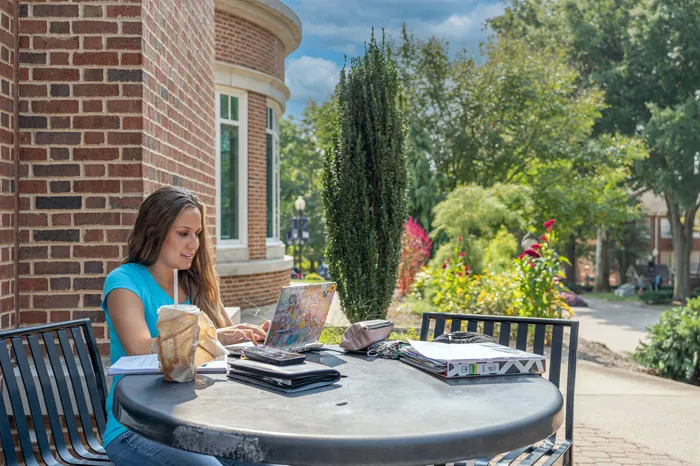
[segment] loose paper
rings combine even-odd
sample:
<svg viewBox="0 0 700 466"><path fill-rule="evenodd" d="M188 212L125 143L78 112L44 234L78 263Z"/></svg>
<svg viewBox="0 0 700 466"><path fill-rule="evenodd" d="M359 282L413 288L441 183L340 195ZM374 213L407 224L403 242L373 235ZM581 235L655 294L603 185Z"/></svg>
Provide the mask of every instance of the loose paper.
<svg viewBox="0 0 700 466"><path fill-rule="evenodd" d="M433 360L442 361L454 361L478 363L482 363L491 360L520 360L529 358L540 359L545 359L541 356L490 342L465 344L451 344L409 340L411 346L424 356Z"/></svg>
<svg viewBox="0 0 700 466"><path fill-rule="evenodd" d="M157 374L161 373L158 366L158 354L147 354L149 355L129 356L125 356L116 361L108 370L107 375L109 376L129 374L131 375L148 374ZM197 368L197 373L227 373L226 360L214 360Z"/></svg>

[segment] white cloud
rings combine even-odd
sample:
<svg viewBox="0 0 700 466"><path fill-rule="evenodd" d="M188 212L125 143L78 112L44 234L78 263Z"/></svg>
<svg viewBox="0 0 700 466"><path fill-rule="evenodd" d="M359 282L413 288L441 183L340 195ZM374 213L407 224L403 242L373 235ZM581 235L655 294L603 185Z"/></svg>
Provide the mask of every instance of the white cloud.
<svg viewBox="0 0 700 466"><path fill-rule="evenodd" d="M338 81L340 69L338 65L333 61L317 57L301 56L303 57L288 60L286 68L286 83L290 90L292 100L305 102L309 99L320 102L325 100L332 94Z"/></svg>
<svg viewBox="0 0 700 466"><path fill-rule="evenodd" d="M433 35L441 39L450 41L455 47L465 47L475 52L479 42L486 39L488 33L483 30L485 20L503 13L504 9L503 3L490 0L386 0L378 2L374 0L357 0L350 4L345 0L302 0L298 10L304 25L304 36L322 40L326 47L349 55L361 51L361 45L369 39L372 26L375 26L375 33L380 34L383 27L388 36L396 40L400 39L401 24L405 22L410 32L421 38L427 38Z"/></svg>

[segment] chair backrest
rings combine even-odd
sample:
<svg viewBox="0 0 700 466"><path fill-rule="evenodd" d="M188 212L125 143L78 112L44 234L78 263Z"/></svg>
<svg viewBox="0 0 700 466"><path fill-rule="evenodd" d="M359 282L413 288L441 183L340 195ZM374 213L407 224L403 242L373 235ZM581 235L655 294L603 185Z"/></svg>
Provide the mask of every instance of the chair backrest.
<svg viewBox="0 0 700 466"><path fill-rule="evenodd" d="M54 452L66 463L75 464L85 461L107 464L108 460L101 445L101 437L104 431L106 418L105 405L107 390L102 364L93 332L88 318L65 322L11 330L0 332L0 376L4 387L0 402L0 439L6 463L11 466L22 461L29 466L37 464L36 451L41 459L40 464L57 464ZM13 441L12 426L15 430L17 442ZM47 431L45 420L47 418L51 435ZM68 443L64 435L63 424L67 432Z"/></svg>
<svg viewBox="0 0 700 466"><path fill-rule="evenodd" d="M545 348L547 340L551 338L551 349L547 364L549 376L549 380L561 390L560 383L561 369L564 350L564 329L569 326L567 377L565 417L566 440L573 440L573 421L576 361L578 337L578 321L558 319L524 318L518 317L460 314L432 313L424 313L421 328L420 339L424 341L429 337L432 322L432 336L435 338L445 333L446 322L450 321L449 332L464 331L463 325L466 321L466 331L480 332L493 337L498 332L498 343L507 346L511 346L511 334L515 331L515 347L520 350L533 352L540 355L545 355ZM531 349L528 343L532 342Z"/></svg>

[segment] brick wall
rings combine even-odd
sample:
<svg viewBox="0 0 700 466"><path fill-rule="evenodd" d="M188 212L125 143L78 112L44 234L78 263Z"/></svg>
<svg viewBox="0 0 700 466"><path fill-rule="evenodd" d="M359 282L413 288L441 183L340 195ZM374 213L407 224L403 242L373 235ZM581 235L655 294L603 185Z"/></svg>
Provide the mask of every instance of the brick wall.
<svg viewBox="0 0 700 466"><path fill-rule="evenodd" d="M181 186L196 192L207 207L207 223L211 233L215 238L215 206L216 184L214 82L214 0L183 2L179 0L144 0L144 70L145 80L143 101L144 123L143 157L145 184L145 192L149 193L163 184Z"/></svg>
<svg viewBox="0 0 700 466"><path fill-rule="evenodd" d="M279 296L281 288L289 285L290 279L290 274L289 270L284 270L279 272L265 274L228 277L222 277L220 286L222 299L226 306L239 306L244 309L259 306L276 302Z"/></svg>
<svg viewBox="0 0 700 466"><path fill-rule="evenodd" d="M267 252L266 240L267 232L267 206L266 202L267 184L266 136L267 110L266 96L249 91L248 96L248 251L250 260L266 260Z"/></svg>
<svg viewBox="0 0 700 466"><path fill-rule="evenodd" d="M284 82L284 62L286 55L282 41L272 33L253 23L221 11L216 11L216 60L221 61L248 68L276 77Z"/></svg>
<svg viewBox="0 0 700 466"><path fill-rule="evenodd" d="M109 1L98 4L23 1L20 7L20 196L20 249L19 253L20 325L28 325L85 317L92 318L97 339L105 342L104 314L99 309L104 275L119 263L124 255L124 241L135 219L135 209L142 199L140 110L142 100L141 5L120 1Z"/></svg>
<svg viewBox="0 0 700 466"><path fill-rule="evenodd" d="M0 329L12 327L15 323L14 278L15 237L14 233L15 219L15 165L16 161L15 144L15 73L15 0L2 0L0 4Z"/></svg>
<svg viewBox="0 0 700 466"><path fill-rule="evenodd" d="M215 15L216 49L216 60L230 63L258 71L284 80L284 69L285 49L280 39L270 32L248 21L217 10ZM253 92L248 92L248 259L254 261L267 259L266 185L266 149L267 96ZM289 284L289 270L274 273L229 277L222 277L222 300L226 306L240 306L244 308L268 304L277 300L281 287Z"/></svg>

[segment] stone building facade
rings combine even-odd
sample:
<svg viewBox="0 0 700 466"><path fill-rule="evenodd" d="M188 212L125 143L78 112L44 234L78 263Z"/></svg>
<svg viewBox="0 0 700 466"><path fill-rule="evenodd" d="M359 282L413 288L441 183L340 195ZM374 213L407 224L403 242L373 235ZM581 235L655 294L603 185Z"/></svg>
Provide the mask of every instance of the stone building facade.
<svg viewBox="0 0 700 466"><path fill-rule="evenodd" d="M99 342L106 349L105 317L99 308L104 277L125 258L125 242L141 202L149 193L163 185L183 186L197 193L208 209L206 219L216 242L217 269L221 277L223 303L244 308L271 303L289 280L291 262L279 238L279 148L276 126L290 94L284 83L284 59L301 43L301 24L295 14L278 0L198 0L60 1L0 0L0 328L31 325L86 317L91 319Z"/></svg>

